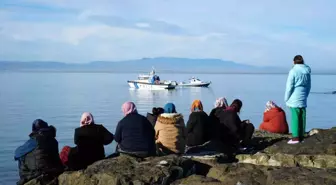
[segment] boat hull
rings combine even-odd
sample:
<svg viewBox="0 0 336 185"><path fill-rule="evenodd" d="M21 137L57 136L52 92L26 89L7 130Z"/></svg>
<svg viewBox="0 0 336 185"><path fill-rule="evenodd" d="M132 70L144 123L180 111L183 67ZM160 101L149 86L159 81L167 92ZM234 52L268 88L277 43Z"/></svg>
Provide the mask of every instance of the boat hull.
<svg viewBox="0 0 336 185"><path fill-rule="evenodd" d="M208 87L211 83L212 82L208 82L206 83L192 84L179 84L179 86L184 87Z"/></svg>
<svg viewBox="0 0 336 185"><path fill-rule="evenodd" d="M175 89L176 86L169 84L154 84L141 82L133 81L128 81L129 87L135 89L143 89L156 90L160 90Z"/></svg>

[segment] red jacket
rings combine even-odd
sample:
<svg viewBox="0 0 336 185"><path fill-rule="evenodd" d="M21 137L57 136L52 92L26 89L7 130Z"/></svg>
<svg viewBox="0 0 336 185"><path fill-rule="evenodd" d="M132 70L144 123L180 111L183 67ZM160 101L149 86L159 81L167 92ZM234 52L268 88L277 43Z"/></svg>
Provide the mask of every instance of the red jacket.
<svg viewBox="0 0 336 185"><path fill-rule="evenodd" d="M260 125L259 129L262 130L268 131L273 133L277 133L286 134L289 132L288 129L288 125L286 119L286 115L282 108L272 108L271 110L264 113L263 123Z"/></svg>

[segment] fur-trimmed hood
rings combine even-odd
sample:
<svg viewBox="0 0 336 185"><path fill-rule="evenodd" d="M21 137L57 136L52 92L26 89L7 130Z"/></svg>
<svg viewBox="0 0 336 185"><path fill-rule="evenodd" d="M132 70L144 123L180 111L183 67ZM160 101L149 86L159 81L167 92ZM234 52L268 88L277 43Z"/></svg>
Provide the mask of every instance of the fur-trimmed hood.
<svg viewBox="0 0 336 185"><path fill-rule="evenodd" d="M157 121L163 124L179 124L182 120L184 123L183 119L183 115L178 113L165 113L161 114L158 118Z"/></svg>

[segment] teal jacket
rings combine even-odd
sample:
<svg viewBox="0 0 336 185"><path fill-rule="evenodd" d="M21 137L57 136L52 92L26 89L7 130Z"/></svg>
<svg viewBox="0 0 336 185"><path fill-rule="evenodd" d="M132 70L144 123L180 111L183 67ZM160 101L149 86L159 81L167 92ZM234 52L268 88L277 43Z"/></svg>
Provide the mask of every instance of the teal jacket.
<svg viewBox="0 0 336 185"><path fill-rule="evenodd" d="M311 86L311 70L309 66L304 64L296 64L290 71L288 76L285 95L285 101L287 106L293 108L306 108L307 106L307 99L310 92Z"/></svg>

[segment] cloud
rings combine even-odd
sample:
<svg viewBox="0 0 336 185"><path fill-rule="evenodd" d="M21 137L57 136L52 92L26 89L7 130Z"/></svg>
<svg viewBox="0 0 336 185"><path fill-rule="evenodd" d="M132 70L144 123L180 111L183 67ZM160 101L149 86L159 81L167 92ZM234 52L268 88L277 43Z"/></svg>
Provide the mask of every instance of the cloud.
<svg viewBox="0 0 336 185"><path fill-rule="evenodd" d="M0 60L52 60L72 62L86 62L94 60L119 60L148 57L166 56L200 58L218 58L256 65L274 65L281 66L288 65L294 55L299 53L305 56L307 62L314 66L321 67L330 65L335 59L336 37L334 37L336 17L332 7L336 6L336 2L331 0L321 3L312 0L282 1L268 1L264 0L250 1L222 1L218 0L209 2L191 0L179 1L148 0L140 1L131 0L124 2L113 0L99 0L95 1L83 0L68 1L64 0L16 0L3 0L4 8L0 9L0 40Z"/></svg>

